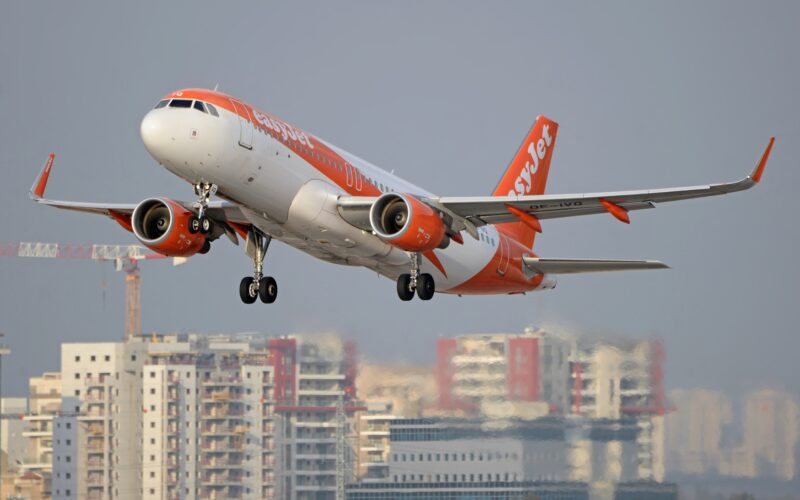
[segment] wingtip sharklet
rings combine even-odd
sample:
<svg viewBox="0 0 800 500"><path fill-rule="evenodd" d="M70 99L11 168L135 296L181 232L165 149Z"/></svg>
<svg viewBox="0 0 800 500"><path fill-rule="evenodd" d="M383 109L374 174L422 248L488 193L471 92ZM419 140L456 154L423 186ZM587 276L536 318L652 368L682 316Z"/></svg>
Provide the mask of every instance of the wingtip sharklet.
<svg viewBox="0 0 800 500"><path fill-rule="evenodd" d="M755 183L759 183L766 166L772 148L775 141L775 137L773 135L770 139L766 148L763 153L761 158L755 169L753 171L750 177Z"/></svg>
<svg viewBox="0 0 800 500"><path fill-rule="evenodd" d="M39 199L43 198L52 168L54 161L55 155L54 153L50 153L44 167L43 168L35 180L29 192L32 199Z"/></svg>

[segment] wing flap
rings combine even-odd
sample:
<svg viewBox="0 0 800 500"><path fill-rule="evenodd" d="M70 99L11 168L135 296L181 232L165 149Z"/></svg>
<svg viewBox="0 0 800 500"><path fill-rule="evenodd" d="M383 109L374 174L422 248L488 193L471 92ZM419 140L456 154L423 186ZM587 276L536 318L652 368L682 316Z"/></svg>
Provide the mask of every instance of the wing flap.
<svg viewBox="0 0 800 500"><path fill-rule="evenodd" d="M568 274L636 270L665 269L670 266L668 266L658 261L636 260L616 260L594 259L561 259L543 258L524 256L523 259L524 264L532 271L542 274Z"/></svg>

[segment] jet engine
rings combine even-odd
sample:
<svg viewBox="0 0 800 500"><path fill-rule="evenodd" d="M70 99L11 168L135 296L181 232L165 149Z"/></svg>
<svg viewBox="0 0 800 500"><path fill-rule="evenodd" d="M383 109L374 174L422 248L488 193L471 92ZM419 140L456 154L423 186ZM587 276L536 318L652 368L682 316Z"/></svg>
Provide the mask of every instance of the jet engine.
<svg viewBox="0 0 800 500"><path fill-rule="evenodd" d="M189 220L193 213L174 201L167 198L151 198L143 201L135 208L131 218L131 224L133 232L140 242L152 250L167 256L188 257L204 250L207 240L206 235L199 232L193 234L189 230Z"/></svg>
<svg viewBox="0 0 800 500"><path fill-rule="evenodd" d="M439 212L409 194L386 193L379 197L371 207L369 217L372 230L384 241L404 250L414 252L423 252L439 248L446 248L450 241L445 224Z"/></svg>

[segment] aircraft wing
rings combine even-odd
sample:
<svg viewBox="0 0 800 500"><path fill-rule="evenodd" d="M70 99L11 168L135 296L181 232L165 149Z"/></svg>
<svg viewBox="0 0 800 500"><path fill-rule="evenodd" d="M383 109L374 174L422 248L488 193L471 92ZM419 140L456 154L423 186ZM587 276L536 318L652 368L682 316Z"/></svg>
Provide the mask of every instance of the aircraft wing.
<svg viewBox="0 0 800 500"><path fill-rule="evenodd" d="M56 200L44 198L44 194L54 161L55 155L50 154L44 167L32 186L28 196L38 203L63 209L108 216L116 220L121 216L130 216L138 204L134 203L105 203L83 202ZM207 212L211 218L220 221L246 224L250 223L236 204L226 201L214 201L209 203ZM195 211L194 202L189 202L176 200L176 202L188 210Z"/></svg>
<svg viewBox="0 0 800 500"><path fill-rule="evenodd" d="M640 260L630 261L624 260L568 259L541 258L529 256L523 256L523 261L526 267L535 272L541 274L571 274L597 272L635 270L663 269L670 267L658 261L646 261Z"/></svg>
<svg viewBox="0 0 800 500"><path fill-rule="evenodd" d="M608 212L621 221L629 223L628 211L652 208L658 203L720 195L749 189L759 182L774 142L774 136L769 142L758 164L750 175L736 182L662 189L557 195L457 197L422 198L422 200L451 218L451 229L457 231L466 230L476 237L475 227L491 224L522 221L540 231L539 220L596 214ZM339 212L353 224L369 230L368 212L375 198L356 197L342 197L339 201Z"/></svg>

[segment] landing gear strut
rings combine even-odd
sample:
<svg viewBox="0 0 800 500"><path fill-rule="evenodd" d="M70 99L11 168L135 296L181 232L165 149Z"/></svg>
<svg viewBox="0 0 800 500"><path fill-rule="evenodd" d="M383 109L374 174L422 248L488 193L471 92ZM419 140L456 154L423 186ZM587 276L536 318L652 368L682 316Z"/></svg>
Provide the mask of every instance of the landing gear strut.
<svg viewBox="0 0 800 500"><path fill-rule="evenodd" d="M435 283L432 275L425 273L420 274L419 270L420 266L420 254L416 252L411 254L411 274L402 274L398 277L397 284L397 292L400 299L404 301L409 301L414 297L415 291L421 300L430 300L433 296L435 292Z"/></svg>
<svg viewBox="0 0 800 500"><path fill-rule="evenodd" d="M263 262L272 238L257 229L250 227L248 234L245 251L253 259L254 271L253 276L249 276L245 277L241 280L239 290L241 300L247 304L253 304L259 297L263 303L272 303L276 300L278 291L276 280L272 276L263 277Z"/></svg>
<svg viewBox="0 0 800 500"><path fill-rule="evenodd" d="M217 185L204 182L194 184L193 188L198 200L193 205L198 211L198 215L190 217L188 231L193 234L199 232L206 234L210 233L213 229L213 221L209 218L205 216L205 212L208 206L209 200L217 191Z"/></svg>

